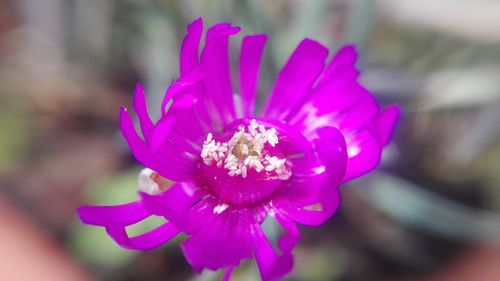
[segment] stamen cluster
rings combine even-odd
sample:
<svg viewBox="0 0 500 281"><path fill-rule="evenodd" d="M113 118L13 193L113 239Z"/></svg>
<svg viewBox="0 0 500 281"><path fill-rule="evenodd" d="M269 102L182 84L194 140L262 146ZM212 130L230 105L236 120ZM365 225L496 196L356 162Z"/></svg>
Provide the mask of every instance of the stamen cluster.
<svg viewBox="0 0 500 281"><path fill-rule="evenodd" d="M252 119L247 127L241 125L228 142L215 141L212 134L208 133L206 140L204 142L201 154L204 163L209 166L215 163L218 168L223 167L228 170L228 176L240 176L246 178L250 169L252 169L259 173L264 172L269 176L285 180L291 176L291 172L288 164L286 158L281 158L269 155L266 149L266 144L274 148L279 142L277 131L273 128L267 129L262 124L258 124L256 120Z"/></svg>

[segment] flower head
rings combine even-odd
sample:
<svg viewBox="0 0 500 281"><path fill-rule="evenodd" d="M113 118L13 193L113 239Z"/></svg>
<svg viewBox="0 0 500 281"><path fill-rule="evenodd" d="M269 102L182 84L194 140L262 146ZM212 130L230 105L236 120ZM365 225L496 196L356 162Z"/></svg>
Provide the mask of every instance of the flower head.
<svg viewBox="0 0 500 281"><path fill-rule="evenodd" d="M379 164L382 149L388 142L399 115L399 108L394 105L382 110L369 92L357 82L358 72L354 66L357 56L353 46L344 47L325 65L329 50L317 42L306 38L301 42L277 77L266 104L260 113L256 111L255 103L260 62L266 39L266 35L250 35L243 38L239 66L239 91L233 90L229 68L228 49L229 37L239 32L239 28L226 23L213 26L206 33L205 45L199 57L199 45L203 32L202 21L198 19L189 25L180 51L180 77L170 85L165 96L160 120L153 122L148 115L143 88L138 84L133 104L138 117L143 137L139 136L126 109L120 111L121 130L134 156L146 167L139 175L139 201L117 206L83 206L78 210L81 220L85 223L105 227L109 235L122 247L139 250L147 250L160 246L182 232L189 237L180 245L188 261L196 271L227 269L224 278L229 279L232 269L240 264L241 260L255 257L263 280L277 280L293 268L292 250L300 237L296 223L313 226L319 225L332 216L340 203L338 185L368 172ZM126 227L154 215L164 217L166 222L155 229L135 237L128 237ZM282 227L283 233L276 250L263 232L262 224L267 217L273 219ZM166 179L175 182L171 187Z"/></svg>

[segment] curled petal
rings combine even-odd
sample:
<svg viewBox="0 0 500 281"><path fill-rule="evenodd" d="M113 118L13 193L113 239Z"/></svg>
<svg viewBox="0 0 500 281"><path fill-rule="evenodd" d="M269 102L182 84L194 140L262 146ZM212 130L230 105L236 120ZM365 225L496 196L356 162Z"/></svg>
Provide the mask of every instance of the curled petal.
<svg viewBox="0 0 500 281"><path fill-rule="evenodd" d="M133 101L134 109L138 117L143 135L146 141L149 141L154 129L154 125L151 120L148 113L147 108L144 90L141 84L137 83Z"/></svg>
<svg viewBox="0 0 500 281"><path fill-rule="evenodd" d="M179 232L175 226L168 222L150 231L135 237L129 237L126 231L126 227L142 221L152 215L152 214L141 201L137 201L128 204L113 206L83 206L78 209L78 215L83 223L101 226L105 227L109 235L121 246L128 249L143 250L147 250L155 248L167 242L175 236Z"/></svg>
<svg viewBox="0 0 500 281"><path fill-rule="evenodd" d="M191 23L187 28L187 34L184 39L181 47L180 58L180 71L181 75L185 75L192 71L199 63L198 58L199 45L201 37L203 30L203 22L201 18L199 18Z"/></svg>
<svg viewBox="0 0 500 281"><path fill-rule="evenodd" d="M105 227L107 232L121 247L129 249L138 250L150 250L158 247L169 241L179 233L176 227L171 223L167 222L156 228L143 234L133 237L129 237L125 230L125 226L121 225L117 225L111 224Z"/></svg>
<svg viewBox="0 0 500 281"><path fill-rule="evenodd" d="M149 148L143 140L139 136L136 131L132 120L129 114L126 109L122 107L120 110L120 123L121 131L130 148L131 151L135 158L144 165L153 169L155 168L155 160L154 156Z"/></svg>
<svg viewBox="0 0 500 281"><path fill-rule="evenodd" d="M104 226L111 224L130 225L138 222L150 216L150 214L140 200L132 203L114 206L81 206L77 211L81 221L84 223L93 225Z"/></svg>
<svg viewBox="0 0 500 281"><path fill-rule="evenodd" d="M382 148L379 142L368 129L363 129L358 131L347 139L347 143L348 157L349 157L346 174L342 182L346 182L369 172L375 168L380 163Z"/></svg>

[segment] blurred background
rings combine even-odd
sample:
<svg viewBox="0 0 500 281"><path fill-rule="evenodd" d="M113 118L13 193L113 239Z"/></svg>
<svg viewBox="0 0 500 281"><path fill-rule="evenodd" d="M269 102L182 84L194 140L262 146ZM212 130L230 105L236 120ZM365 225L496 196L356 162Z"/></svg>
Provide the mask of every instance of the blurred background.
<svg viewBox="0 0 500 281"><path fill-rule="evenodd" d="M82 204L120 204L136 199L136 175L141 168L132 157L118 130L118 106L131 104L134 85L139 81L145 85L150 105L158 104L171 80L177 76L179 46L187 23L201 15L207 26L225 20L243 27L243 33L266 33L270 35L261 75L261 101L283 63L303 36L317 39L334 51L347 42L355 43L361 55L359 65L363 72L362 81L384 105L398 101L404 109L404 115L397 129L394 142L385 152L381 168L365 178L342 186L343 202L338 214L320 228L302 228L303 237L296 251L296 267L286 280L328 281L401 280L457 281L500 280L500 1L494 0L210 0L169 1L165 0L0 0L0 250L0 280L112 280L218 280L218 273L193 274L175 241L159 249L148 252L130 252L117 247L102 229L83 225L76 218L75 209ZM252 263L247 263L234 274L234 280L258 280L258 272ZM232 56L237 57L240 35L232 41ZM153 115L158 116L159 107L151 106Z"/></svg>

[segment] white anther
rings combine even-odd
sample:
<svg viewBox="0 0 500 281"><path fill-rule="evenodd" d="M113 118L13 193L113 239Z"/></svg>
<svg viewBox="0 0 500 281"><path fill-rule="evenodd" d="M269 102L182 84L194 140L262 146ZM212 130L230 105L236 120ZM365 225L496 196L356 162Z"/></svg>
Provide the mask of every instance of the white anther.
<svg viewBox="0 0 500 281"><path fill-rule="evenodd" d="M226 210L229 206L230 205L224 204L220 204L215 207L214 206L213 213L216 214L220 214Z"/></svg>
<svg viewBox="0 0 500 281"><path fill-rule="evenodd" d="M247 127L242 125L238 127L238 131L226 142L216 142L211 133L208 134L200 154L205 164L210 166L215 162L218 167L223 167L228 170L228 176L235 176L240 175L244 178L248 176L249 169L253 169L258 172L266 171L268 176L277 176L281 179L286 179L291 176L291 172L286 165L286 158L281 159L275 156L271 156L267 155L266 144L274 148L279 142L279 138L275 128L266 129L263 124L258 124L256 120L252 119Z"/></svg>

